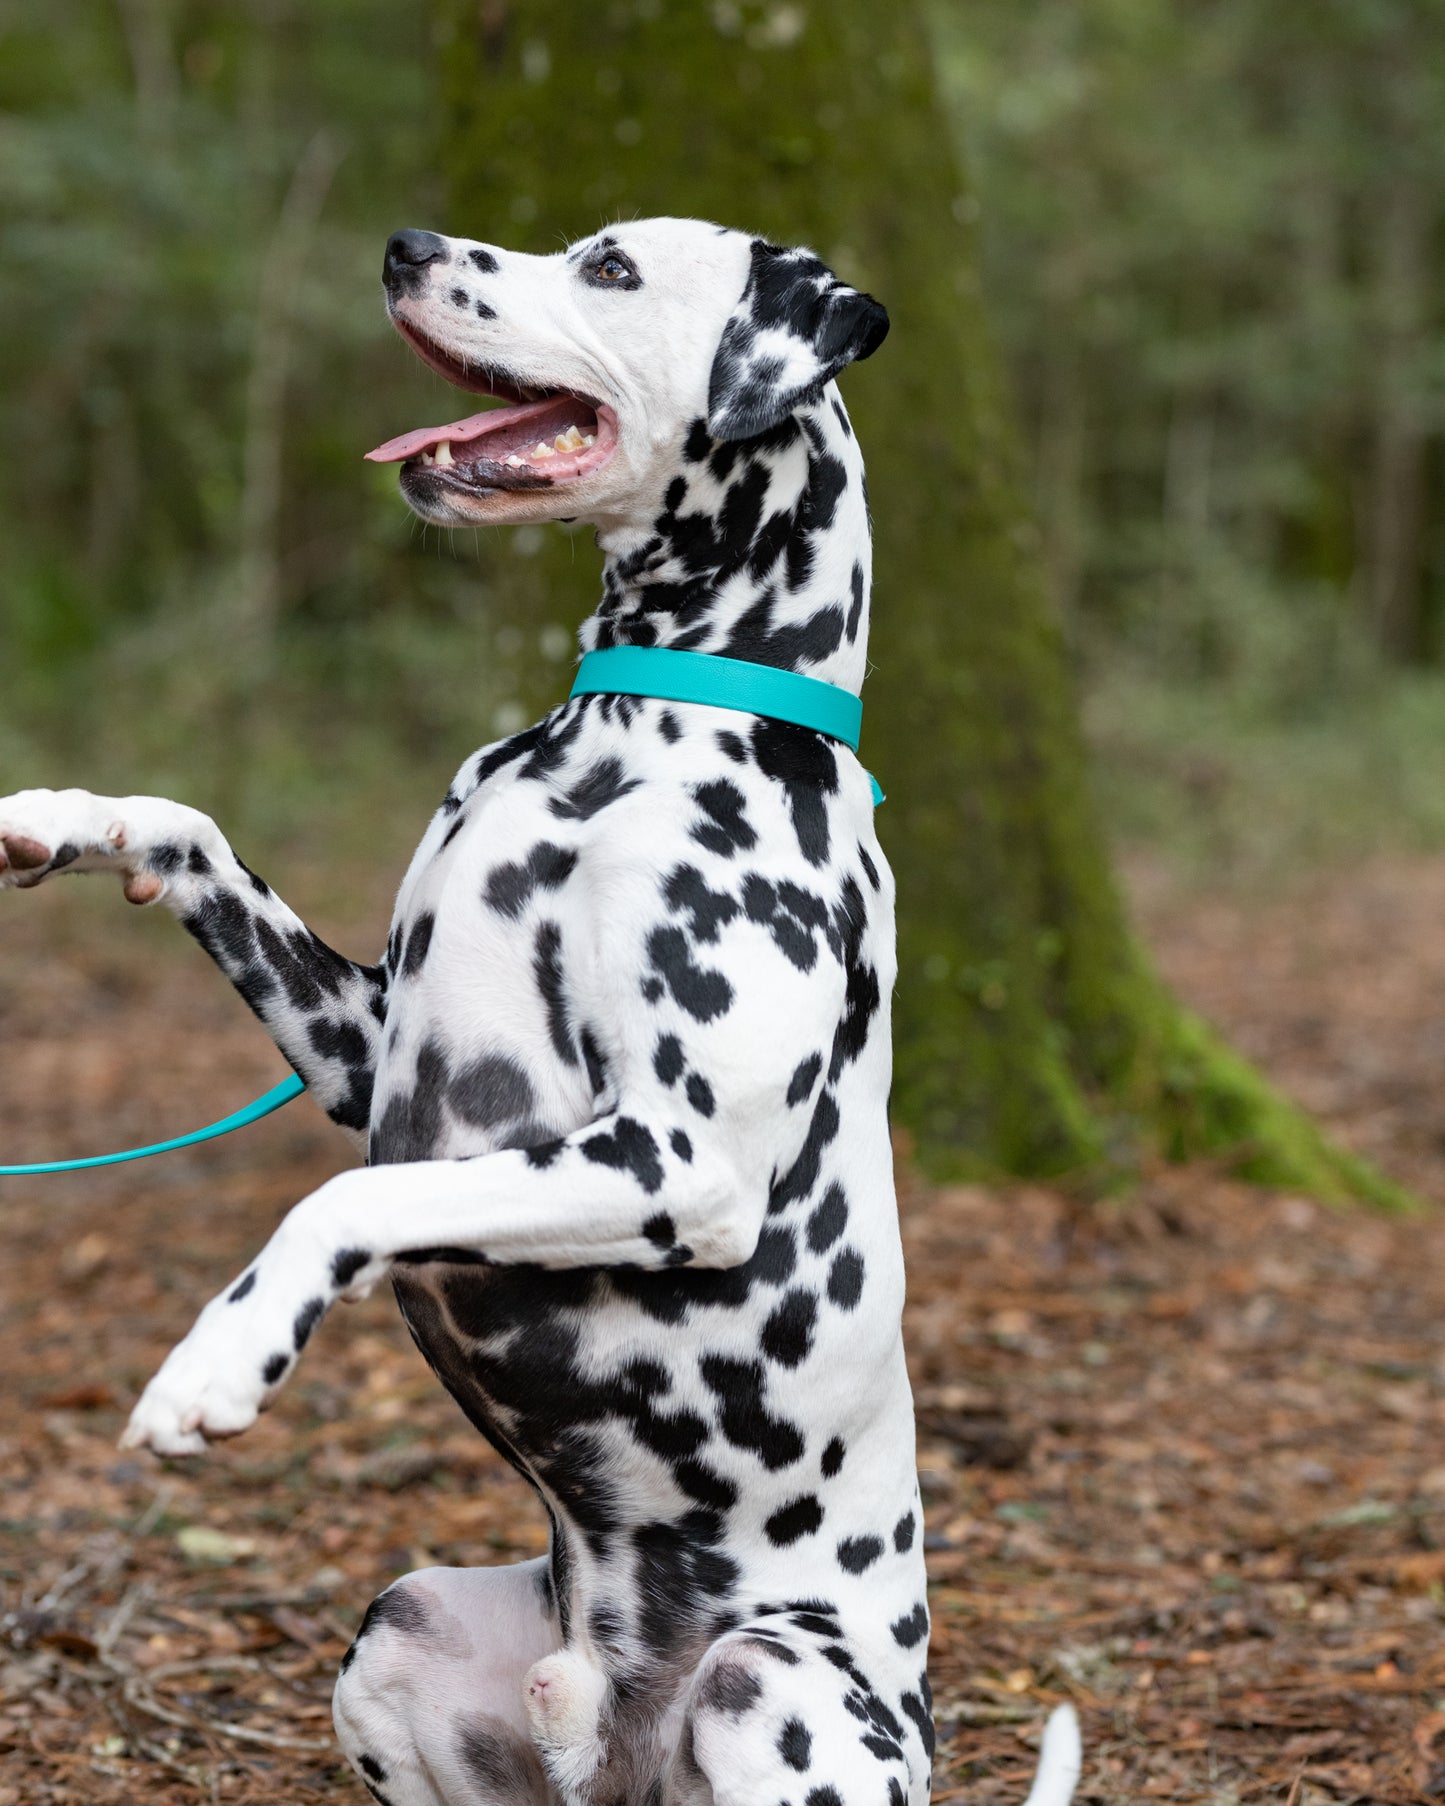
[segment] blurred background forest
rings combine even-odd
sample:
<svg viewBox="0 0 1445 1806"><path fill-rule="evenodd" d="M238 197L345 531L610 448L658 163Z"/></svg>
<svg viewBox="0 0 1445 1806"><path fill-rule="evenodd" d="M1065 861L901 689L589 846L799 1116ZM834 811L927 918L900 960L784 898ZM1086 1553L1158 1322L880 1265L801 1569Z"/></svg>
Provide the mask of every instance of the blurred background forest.
<svg viewBox="0 0 1445 1806"><path fill-rule="evenodd" d="M0 405L12 476L0 498L0 789L42 782L176 795L212 812L254 858L332 865L372 912L461 755L560 700L596 564L586 528L446 535L417 524L365 448L460 405L385 326L377 270L388 231L416 223L541 250L632 208L704 212L811 242L895 309L889 356L849 379L880 522L868 748L893 795L884 835L901 880L896 1107L924 1150L962 1150L991 1171L1113 1171L1147 1146L1176 1157L1240 1148L1255 1177L1326 1193L1373 1191L1368 1176L1322 1168L1310 1131L1160 990L1129 938L1096 837L1053 621L1060 623L1095 759L1094 788L1113 844L1210 881L1290 878L1367 855L1445 845L1445 542L1437 525L1445 330L1433 298L1442 176L1431 153L1445 101L1445 9L1397 0L1169 7L1158 0L915 0L885 14L854 0L817 17L783 0L625 0L577 14L562 0L445 0L401 10L370 0L66 0L6 23L0 67Z"/></svg>
<svg viewBox="0 0 1445 1806"><path fill-rule="evenodd" d="M1117 834L1220 871L1445 841L1445 542L1440 523L1445 332L1438 301L1445 8L1399 0L1217 0L1187 9L1150 0L960 0L932 8L938 76L973 181L956 210L977 223L986 301L1017 400L1047 571L1082 683L1103 811ZM0 54L0 403L10 476L0 495L0 770L6 779L179 792L264 844L355 827L333 801L360 786L418 804L446 780L462 748L520 718L509 671L553 662L559 693L572 645L552 624L533 643L491 605L536 535L452 539L421 531L360 451L452 400L388 332L379 301L380 247L393 225L417 222L506 239L517 197L447 195L438 162L437 19L374 1L59 0L9 15Z"/></svg>

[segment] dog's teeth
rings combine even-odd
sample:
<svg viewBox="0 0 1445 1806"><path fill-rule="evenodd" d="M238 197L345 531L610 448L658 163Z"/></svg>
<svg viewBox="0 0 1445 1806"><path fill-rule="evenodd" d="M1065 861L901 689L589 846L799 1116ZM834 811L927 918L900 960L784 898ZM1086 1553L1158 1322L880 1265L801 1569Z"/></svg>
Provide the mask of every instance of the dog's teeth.
<svg viewBox="0 0 1445 1806"><path fill-rule="evenodd" d="M549 458L555 455L554 447L544 442L538 442L529 455L534 459Z"/></svg>
<svg viewBox="0 0 1445 1806"><path fill-rule="evenodd" d="M430 468L437 462L429 451L424 451L421 456L421 463L424 468Z"/></svg>
<svg viewBox="0 0 1445 1806"><path fill-rule="evenodd" d="M591 447L595 442L595 435L590 434L583 437L582 441L583 447Z"/></svg>
<svg viewBox="0 0 1445 1806"><path fill-rule="evenodd" d="M449 441L442 441L436 449L435 460L436 465L444 467L452 466L455 462Z"/></svg>
<svg viewBox="0 0 1445 1806"><path fill-rule="evenodd" d="M558 435L554 441L557 451L574 451L581 448L585 443L578 427L574 424L569 427L564 434Z"/></svg>
<svg viewBox="0 0 1445 1806"><path fill-rule="evenodd" d="M508 466L516 468L525 466L526 460L515 454L511 454L505 461Z"/></svg>

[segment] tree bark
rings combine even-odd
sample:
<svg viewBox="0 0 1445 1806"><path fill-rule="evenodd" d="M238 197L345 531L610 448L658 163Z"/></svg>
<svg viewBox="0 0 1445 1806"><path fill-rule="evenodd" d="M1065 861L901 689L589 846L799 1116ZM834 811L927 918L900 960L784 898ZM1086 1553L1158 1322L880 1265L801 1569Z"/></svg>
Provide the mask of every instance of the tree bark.
<svg viewBox="0 0 1445 1806"><path fill-rule="evenodd" d="M437 0L451 230L544 252L613 218L662 213L703 215L813 248L890 307L894 330L878 356L843 379L868 464L877 546L863 756L889 793L879 828L898 875L900 934L895 1112L933 1169L1107 1175L1155 1149L1174 1157L1232 1149L1248 1173L1334 1196L1390 1189L1323 1143L1315 1129L1164 992L1130 935L1088 789L1084 749L1061 634L1044 594L1038 534L1024 505L1008 407L982 311L969 202L937 96L921 4L834 0L828 6L656 0L582 7L551 0ZM500 549L490 575L498 606L533 646L541 623L575 624L592 604L596 567L556 535L524 557ZM533 707L555 702L558 676L518 667L517 693Z"/></svg>

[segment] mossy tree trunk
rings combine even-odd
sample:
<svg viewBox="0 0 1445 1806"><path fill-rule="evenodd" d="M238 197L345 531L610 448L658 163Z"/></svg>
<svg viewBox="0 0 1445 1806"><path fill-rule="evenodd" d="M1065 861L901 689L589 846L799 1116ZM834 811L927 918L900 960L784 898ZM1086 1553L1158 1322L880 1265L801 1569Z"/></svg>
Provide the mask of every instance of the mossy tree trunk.
<svg viewBox="0 0 1445 1806"><path fill-rule="evenodd" d="M814 247L844 275L888 304L894 330L878 356L843 379L868 464L876 535L875 592L863 754L889 794L880 829L899 878L900 949L895 1110L932 1166L992 1171L1109 1174L1153 1148L1175 1157L1234 1148L1248 1173L1330 1195L1389 1194L1180 1009L1155 978L1130 935L1092 804L1064 648L1044 593L1036 533L1020 494L1008 412L979 297L970 198L937 100L921 3L833 0L826 7L705 0L437 0L451 231L544 251L615 218L663 213L706 216ZM594 559L561 536L491 550L493 590L521 639L517 692L535 707L554 703L561 683L529 656L541 623L574 625L592 604Z"/></svg>

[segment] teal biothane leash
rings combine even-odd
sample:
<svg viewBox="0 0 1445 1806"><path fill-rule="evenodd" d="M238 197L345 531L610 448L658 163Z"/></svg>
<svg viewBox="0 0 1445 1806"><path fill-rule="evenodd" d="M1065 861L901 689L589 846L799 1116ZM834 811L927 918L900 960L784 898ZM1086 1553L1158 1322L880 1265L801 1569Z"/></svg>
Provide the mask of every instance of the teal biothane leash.
<svg viewBox="0 0 1445 1806"><path fill-rule="evenodd" d="M28 1165L0 1166L0 1176L34 1175L78 1170L120 1164L168 1152L212 1139L245 1127L278 1109L305 1090L305 1081L293 1071L276 1086L240 1110L196 1131L157 1144L100 1156Z"/></svg>
<svg viewBox="0 0 1445 1806"><path fill-rule="evenodd" d="M717 655L668 648L623 646L589 652L581 659L570 698L593 694L634 696L734 710L814 730L857 751L862 721L862 699L841 687L793 672ZM192 1146L243 1128L282 1107L305 1090L305 1081L294 1072L254 1102L208 1126L161 1143L101 1156L26 1165L0 1165L0 1176L25 1176L81 1170L120 1164ZM875 807L885 799L876 779L870 775Z"/></svg>

